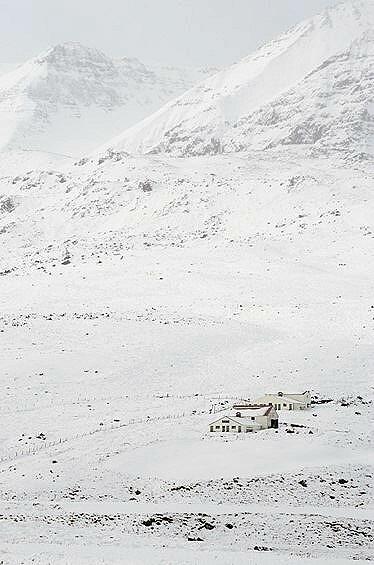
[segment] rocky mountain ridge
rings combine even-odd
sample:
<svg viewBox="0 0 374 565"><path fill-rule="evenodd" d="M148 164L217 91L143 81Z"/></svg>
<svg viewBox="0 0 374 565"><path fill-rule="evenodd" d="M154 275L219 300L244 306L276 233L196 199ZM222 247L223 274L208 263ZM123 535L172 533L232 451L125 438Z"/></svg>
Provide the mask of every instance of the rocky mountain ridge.
<svg viewBox="0 0 374 565"><path fill-rule="evenodd" d="M89 151L125 127L133 124L160 107L168 100L185 91L214 71L213 69L189 69L159 66L152 69L133 58L112 59L97 49L89 48L77 43L67 43L56 46L0 77L0 150L32 150L54 152L77 156Z"/></svg>
<svg viewBox="0 0 374 565"><path fill-rule="evenodd" d="M346 138L337 142L342 148L355 139L357 152L372 150L372 132L371 125L359 135L353 123L362 116L364 123L372 124L372 80L374 4L368 0L349 0L299 25L238 63L206 80L105 145L103 151L108 147L133 153L166 153L182 156L211 154L248 149L261 149L287 143L314 145L320 148L337 144L332 140L343 136L339 125L342 120Z"/></svg>

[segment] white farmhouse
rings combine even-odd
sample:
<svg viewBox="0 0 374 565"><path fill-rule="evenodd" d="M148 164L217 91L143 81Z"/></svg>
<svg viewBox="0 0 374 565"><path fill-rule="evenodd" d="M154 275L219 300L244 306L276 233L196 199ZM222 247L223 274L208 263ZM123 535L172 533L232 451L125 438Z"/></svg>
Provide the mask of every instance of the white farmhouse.
<svg viewBox="0 0 374 565"><path fill-rule="evenodd" d="M238 405L231 411L222 415L216 420L209 425L210 432L219 432L246 433L271 428L278 428L278 414L272 405Z"/></svg>
<svg viewBox="0 0 374 565"><path fill-rule="evenodd" d="M305 391L304 393L287 393L279 392L275 394L266 394L256 400L257 404L263 403L264 404L272 404L276 410L303 410L309 408L311 405L311 395L309 391Z"/></svg>

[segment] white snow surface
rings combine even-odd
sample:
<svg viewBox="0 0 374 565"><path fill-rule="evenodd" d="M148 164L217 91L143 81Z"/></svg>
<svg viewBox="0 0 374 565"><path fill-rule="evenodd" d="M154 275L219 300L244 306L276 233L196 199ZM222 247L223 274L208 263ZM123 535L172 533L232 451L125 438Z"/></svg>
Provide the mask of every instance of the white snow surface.
<svg viewBox="0 0 374 565"><path fill-rule="evenodd" d="M133 58L112 59L96 49L86 47L78 43L66 43L57 45L13 70L0 76L0 150L33 150L60 153L77 156L89 151L159 108L168 100L183 92L213 72L213 69L180 68L161 66L150 68Z"/></svg>
<svg viewBox="0 0 374 565"><path fill-rule="evenodd" d="M153 550L155 563L241 562L246 551L255 552L252 563L272 563L268 551L281 563L348 563L372 558L372 462L368 452L372 440L373 306L373 171L370 161L348 161L343 157L317 158L294 148L255 153L179 159L166 156L136 157L114 152L60 168L38 169L17 175L1 172L0 229L2 248L0 271L2 413L1 448L2 545L5 562L89 562L93 546L104 563L115 563L124 554L144 564ZM208 434L211 406L226 408L231 402L255 398L270 390L306 390L333 402L296 413L280 413L280 428L242 436ZM347 506L360 509L356 515L344 513ZM260 512L246 505L255 503L264 509ZM138 513L125 504L140 504ZM74 502L74 508L63 505L67 499Z"/></svg>
<svg viewBox="0 0 374 565"><path fill-rule="evenodd" d="M237 127L240 150L183 152L183 140L154 154L132 155L120 148L73 160L59 148L48 147L14 148L0 154L0 503L0 560L5 564L151 564L353 565L373 561L373 382L374 167L370 149L370 116L363 111L371 97L371 34L362 31L370 17L370 3L359 1L343 4L286 35L229 71L241 85L242 70L248 62L254 88L252 104L274 74L275 101L279 120L260 128L260 111L243 104L239 113L250 111ZM310 391L314 400L310 410L279 413L279 428L249 434L209 433L209 423L232 406L277 390ZM328 126L318 142L287 143L288 127L303 117ZM45 65L33 62L31 74L22 72L14 84L44 84ZM305 61L293 70L276 63L298 48ZM323 89L313 100L326 99L326 107L305 105L306 92L315 93L323 82ZM94 91L88 88L73 95L83 107ZM61 76L61 54L51 51L55 76ZM249 150L245 142L248 124L257 131ZM211 79L224 93L226 72ZM18 108L30 117L32 111L21 95ZM109 102L101 89L94 107ZM109 69L97 53L100 76ZM87 72L96 83L91 54ZM131 76L140 63L127 61ZM79 57L78 76L87 63ZM184 123L192 120L187 104ZM289 72L285 85L280 70ZM3 114L12 122L13 110ZM62 86L56 105L61 108Z"/></svg>

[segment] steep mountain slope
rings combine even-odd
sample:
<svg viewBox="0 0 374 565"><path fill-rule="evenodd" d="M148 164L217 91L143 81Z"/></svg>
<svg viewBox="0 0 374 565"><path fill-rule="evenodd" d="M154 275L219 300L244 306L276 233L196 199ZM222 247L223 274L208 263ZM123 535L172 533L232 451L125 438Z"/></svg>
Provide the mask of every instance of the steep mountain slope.
<svg viewBox="0 0 374 565"><path fill-rule="evenodd" d="M113 60L96 49L91 49L75 43L58 45L14 70L0 77L0 149L40 150L78 155L90 150L122 129L133 124L158 108L169 99L184 91L213 71L208 69L199 70L168 67L148 68L136 59Z"/></svg>
<svg viewBox="0 0 374 565"><path fill-rule="evenodd" d="M353 43L347 51L327 59L322 65L312 72L299 84L259 110L242 117L235 125L236 133L226 132L222 141L223 147L228 150L235 150L250 146L257 149L265 149L279 145L297 145L302 144L313 145L315 149L334 150L347 150L362 154L374 154L374 116L373 112L374 90L374 32L368 32Z"/></svg>
<svg viewBox="0 0 374 565"><path fill-rule="evenodd" d="M324 115L324 123L337 122L338 106L344 101L347 109L339 115L369 112L371 90L370 69L372 50L370 31L374 24L374 3L369 0L349 0L298 26L232 67L208 79L115 139L105 146L132 152L169 152L181 155L213 153L241 148L269 146L284 142L297 143L320 141L321 136L318 132L318 122L309 125L303 116L315 114ZM345 100L350 82L360 89L361 74L364 75L365 84L361 99L352 92ZM311 130L309 137L296 134L304 127ZM353 109L348 108L352 101ZM298 108L293 107L296 100ZM342 86L347 81L345 90Z"/></svg>
<svg viewBox="0 0 374 565"><path fill-rule="evenodd" d="M175 128L153 152L163 151L181 154L198 154L207 152L238 151L248 148L262 150L281 145L308 145L321 151L341 150L363 155L374 154L374 33L368 32L350 46L348 50L326 60L297 85L261 108L241 118L223 131L217 139L212 131L212 139L209 144L200 134L200 130L195 130L187 143L183 124Z"/></svg>

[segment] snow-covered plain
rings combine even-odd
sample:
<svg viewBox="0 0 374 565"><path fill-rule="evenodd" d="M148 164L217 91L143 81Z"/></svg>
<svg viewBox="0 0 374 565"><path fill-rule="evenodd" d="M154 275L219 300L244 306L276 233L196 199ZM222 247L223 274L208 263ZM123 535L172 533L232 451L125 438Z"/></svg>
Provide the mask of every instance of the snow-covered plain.
<svg viewBox="0 0 374 565"><path fill-rule="evenodd" d="M19 179L3 176L2 191L16 206L2 215L1 340L2 402L1 455L3 542L18 544L12 559L75 563L88 561L93 547L105 546L100 559L107 563L128 555L129 562L148 562L147 549L136 549L137 543L157 549L153 562L199 563L203 560L230 563L244 558L243 551L261 547L277 552L277 560L317 558L327 563L372 557L370 545L372 479L373 473L368 453L371 437L374 310L372 296L372 180L369 162L354 167L343 158L315 160L295 147L294 152L177 160L113 155L58 172L35 172ZM281 413L280 432L261 432L241 440L207 434L210 406L237 398L256 397L266 390L307 389L334 401L300 414ZM209 504L235 506L218 519ZM139 504L138 515L126 508L118 509L118 503ZM249 512L245 505L255 503L263 507L263 512ZM356 507L365 514L338 514L342 510ZM253 557L253 563L272 562L266 557ZM104 507L86 507L90 503L105 502ZM7 544L4 559L13 553ZM306 506L301 517L293 512ZM190 544L204 547L191 552Z"/></svg>
<svg viewBox="0 0 374 565"><path fill-rule="evenodd" d="M348 73L325 118L330 120L341 101L355 117L347 130L332 119L323 143L300 136L291 143L198 155L193 149L180 159L170 151L141 156L105 149L75 161L66 156L22 149L2 153L0 164L0 380L1 415L0 438L0 560L4 563L99 563L164 564L343 565L373 561L373 464L372 455L374 298L373 210L374 206L370 127L359 127L340 144L363 108L370 108L370 49L362 51L363 0L354 0L331 12L331 33L323 17L301 26L268 48L289 48L288 41L322 31L329 50L308 57L304 75L311 73L310 60L327 60L339 79ZM207 433L213 405L219 411L239 399L255 398L267 391L311 389L315 402L310 410L298 413L280 412L280 428L241 436ZM305 100L305 81L276 99L288 121L297 123L294 100ZM358 40L360 47L351 84L351 66L341 48ZM307 85L318 84L318 99L337 93L335 82L312 79ZM351 37L339 36L333 46L336 21ZM231 84L232 70L221 75L223 91ZM360 97L353 95L362 68ZM313 118L323 119L324 113L312 112ZM238 113L243 99L239 91Z"/></svg>

